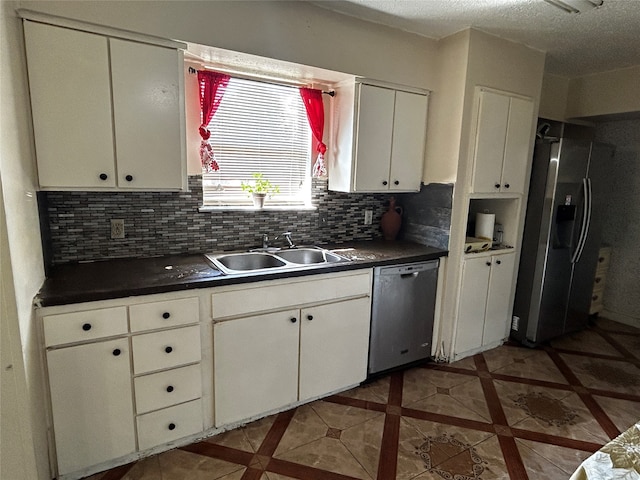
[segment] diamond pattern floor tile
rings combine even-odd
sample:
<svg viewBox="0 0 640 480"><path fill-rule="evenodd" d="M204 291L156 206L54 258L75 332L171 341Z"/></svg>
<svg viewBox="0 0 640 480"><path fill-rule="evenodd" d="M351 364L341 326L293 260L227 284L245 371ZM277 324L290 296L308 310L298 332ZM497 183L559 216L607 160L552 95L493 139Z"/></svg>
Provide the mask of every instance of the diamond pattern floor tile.
<svg viewBox="0 0 640 480"><path fill-rule="evenodd" d="M250 423L240 428L211 437L203 441L155 455L87 478L91 480L332 480L441 480L445 478L488 479L566 479L586 457L640 418L640 330L598 318L592 328L554 341L544 348L532 349L510 344L449 364L428 364L387 375L352 390Z"/></svg>

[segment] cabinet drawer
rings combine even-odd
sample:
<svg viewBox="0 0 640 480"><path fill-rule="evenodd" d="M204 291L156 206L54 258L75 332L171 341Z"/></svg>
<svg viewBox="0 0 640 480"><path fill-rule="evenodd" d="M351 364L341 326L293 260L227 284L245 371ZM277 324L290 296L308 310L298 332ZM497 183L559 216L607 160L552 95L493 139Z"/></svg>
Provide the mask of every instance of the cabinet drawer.
<svg viewBox="0 0 640 480"><path fill-rule="evenodd" d="M184 437L201 432L203 428L203 417L202 412L201 401L200 399L143 415L137 417L138 435L139 450L143 450Z"/></svg>
<svg viewBox="0 0 640 480"><path fill-rule="evenodd" d="M134 378L137 414L145 413L199 398L201 397L201 370L199 364Z"/></svg>
<svg viewBox="0 0 640 480"><path fill-rule="evenodd" d="M140 374L192 363L199 362L201 357L200 325L134 336L132 340L134 374Z"/></svg>
<svg viewBox="0 0 640 480"><path fill-rule="evenodd" d="M129 307L131 332L135 332L173 326L195 323L199 322L199 307L198 298L187 298L173 300L133 305Z"/></svg>
<svg viewBox="0 0 640 480"><path fill-rule="evenodd" d="M212 294L212 307L214 319L243 315L272 310L283 310L290 307L319 302L334 301L345 298L370 295L371 283L370 273L328 277L318 280L289 282L276 285L268 285L249 288L235 289Z"/></svg>
<svg viewBox="0 0 640 480"><path fill-rule="evenodd" d="M51 346L97 339L127 333L127 315L126 306L62 314L43 316L45 343L47 347Z"/></svg>

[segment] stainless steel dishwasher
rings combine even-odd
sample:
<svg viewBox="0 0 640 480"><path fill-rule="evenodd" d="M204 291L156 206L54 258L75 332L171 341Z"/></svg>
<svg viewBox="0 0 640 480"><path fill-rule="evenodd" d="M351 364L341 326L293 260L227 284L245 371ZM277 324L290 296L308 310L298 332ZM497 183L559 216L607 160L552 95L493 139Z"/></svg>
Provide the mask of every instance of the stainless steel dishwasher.
<svg viewBox="0 0 640 480"><path fill-rule="evenodd" d="M431 350L439 260L374 268L374 275L370 344L368 374L371 375L427 358L431 355Z"/></svg>

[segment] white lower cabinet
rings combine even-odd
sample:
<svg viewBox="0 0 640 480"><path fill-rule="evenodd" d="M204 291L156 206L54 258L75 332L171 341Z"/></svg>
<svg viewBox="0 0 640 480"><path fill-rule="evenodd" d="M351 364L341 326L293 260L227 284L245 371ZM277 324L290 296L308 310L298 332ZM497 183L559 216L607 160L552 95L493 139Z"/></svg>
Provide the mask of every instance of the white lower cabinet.
<svg viewBox="0 0 640 480"><path fill-rule="evenodd" d="M298 402L320 397L361 382L366 378L370 319L371 272L347 275L339 275L327 284L327 279L287 281L259 287L223 289L212 296L213 308L215 425L219 427L251 418ZM242 293L249 299L278 297L292 308L269 312L247 315L247 311L253 310L252 301L241 302ZM289 288L300 290L301 295L284 295ZM231 318L216 318L216 311L228 314ZM231 305L224 302L232 298L237 302Z"/></svg>
<svg viewBox="0 0 640 480"><path fill-rule="evenodd" d="M128 337L112 340L51 350L47 352L47 359L58 467L58 473L62 475L132 453L136 450L130 368L130 351Z"/></svg>
<svg viewBox="0 0 640 480"><path fill-rule="evenodd" d="M465 259L463 265L462 282L458 314L458 320L456 333L455 352L456 358L469 351L480 351L483 347L498 343L505 338L511 315L511 302L514 285L515 253L507 253Z"/></svg>
<svg viewBox="0 0 640 480"><path fill-rule="evenodd" d="M184 437L203 431L203 424L200 322L198 297L175 298L166 295L138 297L132 305L110 301L73 307L53 307L42 311L44 337L57 461L58 476L78 478L94 467Z"/></svg>
<svg viewBox="0 0 640 480"><path fill-rule="evenodd" d="M363 298L303 309L301 313L299 389L299 401L310 399L360 382L366 378L368 355L370 316L370 297Z"/></svg>
<svg viewBox="0 0 640 480"><path fill-rule="evenodd" d="M297 401L298 391L297 379L298 367L299 310L291 310L274 313L247 317L214 324L215 420L217 426L229 424Z"/></svg>

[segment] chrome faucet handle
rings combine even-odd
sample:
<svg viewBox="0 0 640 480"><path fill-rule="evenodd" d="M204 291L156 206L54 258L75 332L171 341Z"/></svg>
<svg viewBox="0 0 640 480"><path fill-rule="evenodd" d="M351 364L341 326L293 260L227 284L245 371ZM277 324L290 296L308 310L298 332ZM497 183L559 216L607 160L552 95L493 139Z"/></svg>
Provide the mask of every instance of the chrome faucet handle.
<svg viewBox="0 0 640 480"><path fill-rule="evenodd" d="M288 243L288 246L291 248L295 247L295 246L291 239L292 232L291 231L287 231L282 234L285 238Z"/></svg>
<svg viewBox="0 0 640 480"><path fill-rule="evenodd" d="M269 246L269 238L267 234L263 234L262 237L262 248L268 248Z"/></svg>

